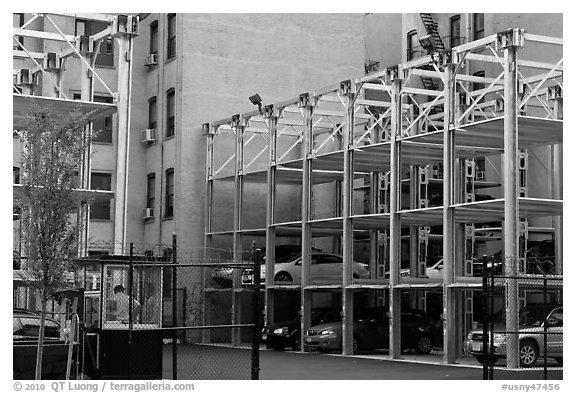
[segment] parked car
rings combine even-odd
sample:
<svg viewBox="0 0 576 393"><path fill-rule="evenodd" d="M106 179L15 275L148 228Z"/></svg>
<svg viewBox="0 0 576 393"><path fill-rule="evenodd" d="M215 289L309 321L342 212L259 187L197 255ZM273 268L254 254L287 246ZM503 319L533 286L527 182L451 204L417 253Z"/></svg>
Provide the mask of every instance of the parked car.
<svg viewBox="0 0 576 393"><path fill-rule="evenodd" d="M270 326L265 326L262 331L261 340L267 347L279 351L288 346L295 350L300 350L301 322L301 317L299 316L289 321L278 322ZM335 322L341 320L341 312L340 308L327 307L323 308L314 308L311 312L311 324L314 325L330 322Z"/></svg>
<svg viewBox="0 0 576 393"><path fill-rule="evenodd" d="M302 246L300 245L277 245L275 248L275 263L283 263L296 257L301 254ZM234 269L224 266L220 267L215 267L212 271L212 280L224 287L231 287L232 277ZM262 248L262 264L264 264L266 260L266 249ZM320 251L320 249L312 247L312 251ZM247 265L253 263L253 261L244 261Z"/></svg>
<svg viewBox="0 0 576 393"><path fill-rule="evenodd" d="M519 313L519 360L522 367L533 367L538 359L544 356L544 334L545 320L547 323L547 340L546 351L548 356L554 358L559 364L563 364L563 307L559 305L550 305L534 304L521 309ZM500 311L494 316L493 353L494 357L488 360L493 363L499 358L506 358L507 333L502 333L506 331L504 312ZM484 363L483 338L482 328L470 331L465 342L465 353L470 354L476 358L480 363Z"/></svg>
<svg viewBox="0 0 576 393"><path fill-rule="evenodd" d="M37 341L39 336L40 320L40 314L35 312L23 309L13 309L13 341L23 341L30 340ZM49 340L60 339L60 324L52 318L46 316L45 323L45 328L44 337Z"/></svg>
<svg viewBox="0 0 576 393"><path fill-rule="evenodd" d="M342 282L343 262L342 256L334 254L324 253L313 253L311 256L311 279L314 283L335 284ZM274 281L281 284L299 284L301 281L301 272L302 258L300 253L296 256L282 261L275 262ZM354 278L369 278L370 274L368 269L368 265L354 261L352 268ZM248 285L252 283L253 279L253 273L252 269L245 269L242 275L242 283ZM265 283L266 266L263 265L261 269L261 282Z"/></svg>
<svg viewBox="0 0 576 393"><path fill-rule="evenodd" d="M417 353L426 354L431 352L434 346L442 346L442 324L422 311L410 309L401 312L401 349L414 349ZM355 353L360 350L389 349L389 319L385 308L368 308L362 310L354 317L353 328L353 352ZM342 324L333 322L316 325L308 329L304 337L304 345L310 349L316 349L324 352L341 351L342 343Z"/></svg>
<svg viewBox="0 0 576 393"><path fill-rule="evenodd" d="M426 267L426 278L437 280L443 280L443 259L440 259L431 266ZM400 270L400 277L411 277L410 268L404 268ZM385 274L385 278L389 278L390 272L386 270Z"/></svg>

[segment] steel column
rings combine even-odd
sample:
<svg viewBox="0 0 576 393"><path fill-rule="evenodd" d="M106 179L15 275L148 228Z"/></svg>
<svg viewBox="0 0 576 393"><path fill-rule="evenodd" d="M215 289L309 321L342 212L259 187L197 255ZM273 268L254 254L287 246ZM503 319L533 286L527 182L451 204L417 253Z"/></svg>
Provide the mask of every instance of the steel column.
<svg viewBox="0 0 576 393"><path fill-rule="evenodd" d="M83 153L83 159L80 170L80 187L86 189L90 189L91 185L91 145L93 126L91 122L84 127L84 132L83 136L85 145L85 149ZM78 246L78 257L84 257L88 255L89 224L90 216L90 204L82 201L80 204L78 222L79 233ZM93 101L93 81L92 74L90 67L94 68L95 58L95 54L91 52L83 54L89 65L82 62L80 83L81 81L81 101Z"/></svg>
<svg viewBox="0 0 576 393"><path fill-rule="evenodd" d="M205 233L203 254L204 260L212 259L211 251L213 238L211 234L212 230L212 217L213 195L213 188L214 184L213 177L214 155L214 149L215 129L208 123L203 124L203 131L206 136L206 190L204 216L204 228ZM203 325L205 326L209 325L208 314L206 311L206 306L204 301L202 304L202 317ZM203 329L202 334L202 342L206 343L210 342L210 329ZM203 276L202 282L203 288L203 292L207 282L208 278L203 268L202 272Z"/></svg>
<svg viewBox="0 0 576 393"><path fill-rule="evenodd" d="M267 197L266 220L266 256L265 295L265 323L268 327L274 322L274 274L275 248L275 229L273 225L275 221L276 197L277 132L278 114L271 105L265 108L265 114L267 119L269 132L269 163L267 177Z"/></svg>
<svg viewBox="0 0 576 393"><path fill-rule="evenodd" d="M504 142L503 165L504 221L504 261L505 275L515 277L518 273L519 209L518 150L518 125L517 110L518 90L517 49L515 45L509 45L504 50ZM506 332L518 332L518 284L516 279L506 280L505 292ZM508 368L519 368L519 343L517 334L508 334L506 350L506 362Z"/></svg>
<svg viewBox="0 0 576 393"><path fill-rule="evenodd" d="M551 146L551 170L553 175L552 178L552 199L556 199L563 200L563 144L562 143ZM555 251L555 274L563 274L563 215L559 216L555 216L552 220L554 229ZM557 119L562 120L563 118L563 98L559 97L554 100L554 110Z"/></svg>
<svg viewBox="0 0 576 393"><path fill-rule="evenodd" d="M122 254L124 251L124 246L126 239L127 202L129 154L130 117L131 88L133 41L131 35L125 34L116 35L118 46L118 67L117 115L118 125L117 129L116 176L116 184L114 196L115 205L114 212L114 254Z"/></svg>
<svg viewBox="0 0 576 393"><path fill-rule="evenodd" d="M304 334L311 324L311 318L312 294L310 289L306 289L311 283L310 273L312 240L310 219L311 215L312 187L311 188L312 165L313 139L313 129L312 116L314 105L313 98L307 93L300 95L299 106L302 112L304 119L302 142L303 175L302 180L302 200L301 204L302 236L301 244L302 248L301 283L302 287L301 294L301 342L304 343Z"/></svg>
<svg viewBox="0 0 576 393"><path fill-rule="evenodd" d="M354 175L353 163L354 143L354 102L355 86L348 80L341 83L339 95L340 93L347 111L347 115L344 122L343 129L344 169L343 167L343 203L342 207L343 227L343 296L342 300L343 310L342 326L343 330L342 337L342 343L343 355L350 355L354 353L353 344L353 297L351 289L349 287L353 282L353 248L354 244L353 233L353 224L351 216L353 215Z"/></svg>
<svg viewBox="0 0 576 393"><path fill-rule="evenodd" d="M402 111L401 98L402 80L397 78L392 80L391 111L391 152L390 171L391 175L390 186L390 284L389 296L390 298L389 310L390 314L389 323L389 354L390 358L395 359L400 358L401 354L400 336L401 290L395 287L399 284L399 277L401 258L400 252L401 238L401 224L399 211L401 207L400 203L401 199L401 144L400 140L402 129L402 124L401 117Z"/></svg>
<svg viewBox="0 0 576 393"><path fill-rule="evenodd" d="M453 79L455 64L449 63L444 66L444 129L443 142L444 146L443 167L443 245L444 272L443 283L444 345L443 362L448 363L455 363L456 357L457 338L456 334L457 312L455 290L449 286L454 283L455 260L454 256L455 252L454 247L455 232L454 209L450 206L454 204L455 192L454 186L455 180L455 145L454 136L455 116L455 86Z"/></svg>
<svg viewBox="0 0 576 393"><path fill-rule="evenodd" d="M233 218L234 222L233 239L233 259L234 263L242 263L242 236L240 232L242 228L243 190L244 146L244 140L245 120L238 115L234 115L232 122L232 126L236 133L235 166L234 184L235 188L234 195L234 214ZM232 275L232 324L240 324L241 301L240 296L237 290L241 287L241 278L239 269L234 269ZM239 345L240 341L240 330L236 328L232 330L232 345Z"/></svg>

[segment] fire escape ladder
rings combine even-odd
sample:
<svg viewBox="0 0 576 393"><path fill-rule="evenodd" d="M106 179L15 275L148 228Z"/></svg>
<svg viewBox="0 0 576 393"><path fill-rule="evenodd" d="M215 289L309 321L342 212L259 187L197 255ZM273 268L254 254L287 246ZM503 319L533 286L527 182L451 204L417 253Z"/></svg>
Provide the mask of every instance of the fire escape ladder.
<svg viewBox="0 0 576 393"><path fill-rule="evenodd" d="M434 21L433 16L429 13L420 13L420 17L425 27L426 31L430 36L434 43L436 50L441 52L445 51L445 47L441 38L438 31L438 23ZM425 89L431 90L435 90L439 87L432 78L421 77L422 84ZM421 68L430 70L433 68L430 66L429 65Z"/></svg>
<svg viewBox="0 0 576 393"><path fill-rule="evenodd" d="M433 39L436 50L443 53L446 49L442 39L439 34L438 29L438 23L434 21L433 17L428 13L420 13L420 16L423 23L427 32L431 37Z"/></svg>

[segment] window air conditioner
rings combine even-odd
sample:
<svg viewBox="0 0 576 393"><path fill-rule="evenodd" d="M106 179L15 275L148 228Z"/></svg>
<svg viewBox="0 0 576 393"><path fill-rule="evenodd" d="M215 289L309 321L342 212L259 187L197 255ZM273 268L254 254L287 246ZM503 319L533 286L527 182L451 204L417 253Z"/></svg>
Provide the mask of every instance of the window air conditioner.
<svg viewBox="0 0 576 393"><path fill-rule="evenodd" d="M143 219L153 218L154 216L154 209L152 208L145 208L143 214Z"/></svg>
<svg viewBox="0 0 576 393"><path fill-rule="evenodd" d="M152 128L153 129L147 129L142 132L142 142L145 143L152 143L156 141L156 130Z"/></svg>
<svg viewBox="0 0 576 393"><path fill-rule="evenodd" d="M150 53L146 60L146 66L150 67L154 66L158 64L158 54L156 53Z"/></svg>

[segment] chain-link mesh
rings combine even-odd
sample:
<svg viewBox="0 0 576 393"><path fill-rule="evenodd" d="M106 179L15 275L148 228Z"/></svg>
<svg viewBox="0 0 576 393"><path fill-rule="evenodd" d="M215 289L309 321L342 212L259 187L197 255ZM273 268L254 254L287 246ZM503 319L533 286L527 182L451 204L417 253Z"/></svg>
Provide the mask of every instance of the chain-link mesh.
<svg viewBox="0 0 576 393"><path fill-rule="evenodd" d="M242 273L247 270L259 272L260 263L255 264L256 252L235 252L223 249L178 249L173 247L129 247L128 253L93 255L80 259L76 264L76 283L85 289L83 365L84 375L91 378L114 379L249 379L257 377L257 319L261 314L259 280L257 284L242 284Z"/></svg>
<svg viewBox="0 0 576 393"><path fill-rule="evenodd" d="M472 353L484 364L484 379L562 379L563 371L563 277L544 275L496 276L486 271L483 284L485 299L483 306L484 314L483 329L470 333L470 342Z"/></svg>

